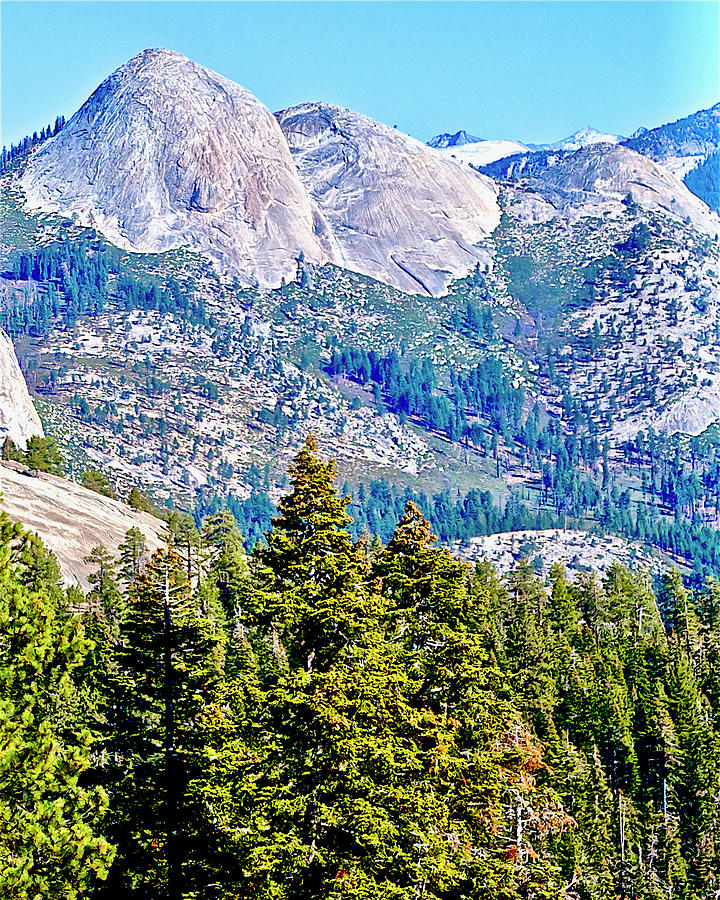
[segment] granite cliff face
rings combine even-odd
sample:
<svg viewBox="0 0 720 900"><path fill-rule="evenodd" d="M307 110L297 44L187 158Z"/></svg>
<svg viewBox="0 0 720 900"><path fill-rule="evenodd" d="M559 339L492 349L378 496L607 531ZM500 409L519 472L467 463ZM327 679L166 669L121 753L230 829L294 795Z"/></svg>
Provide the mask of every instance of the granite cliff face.
<svg viewBox="0 0 720 900"><path fill-rule="evenodd" d="M0 462L0 510L4 510L12 519L40 536L47 547L56 555L64 584L89 589L88 576L93 568L83 561L95 546L103 545L115 555L129 528L139 528L146 540L146 558L165 543L165 523L146 512L135 510L121 502L89 490L69 480L46 473L31 474L24 465Z"/></svg>
<svg viewBox="0 0 720 900"><path fill-rule="evenodd" d="M59 134L42 146L30 161L22 182L30 207L66 214L77 214L83 222L94 225L119 247L144 252L155 252L183 246L206 253L250 282L272 287L296 275L298 254L302 251L307 259L324 263L328 257L317 237L312 205L300 181L285 140L275 118L249 91L174 52L148 49L121 67L105 80Z"/></svg>
<svg viewBox="0 0 720 900"><path fill-rule="evenodd" d="M345 267L363 273L407 291L435 294L444 293L450 281L477 266L489 264L489 254L475 245L484 240L500 221L494 182L397 130L345 109L321 103L306 103L276 113L304 184L332 230L336 260Z"/></svg>
<svg viewBox="0 0 720 900"><path fill-rule="evenodd" d="M4 331L0 328L0 445L7 435L18 446L25 450L28 439L34 435L43 435L43 429L38 415L32 403L25 380L19 365L12 342Z"/></svg>
<svg viewBox="0 0 720 900"><path fill-rule="evenodd" d="M414 139L357 114L321 104L307 104L278 114L277 120L249 91L171 51L146 49L107 78L57 135L42 145L29 161L21 182L30 208L74 216L125 249L149 253L182 247L205 253L248 283L272 288L296 276L298 254L315 263L333 262L411 292L442 293L451 279L489 261L489 254L472 246L487 237L500 219L492 181L467 170Z"/></svg>

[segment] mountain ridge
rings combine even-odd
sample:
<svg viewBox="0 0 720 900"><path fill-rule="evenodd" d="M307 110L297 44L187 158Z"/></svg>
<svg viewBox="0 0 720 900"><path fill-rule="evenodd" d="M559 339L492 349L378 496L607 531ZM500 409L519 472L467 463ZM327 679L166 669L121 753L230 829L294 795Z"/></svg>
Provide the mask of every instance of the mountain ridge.
<svg viewBox="0 0 720 900"><path fill-rule="evenodd" d="M29 209L73 216L82 224L96 228L118 246L137 252L157 252L180 248L201 251L249 284L271 289L296 278L299 258L315 264L334 262L371 275L410 292L433 294L444 291L450 280L488 262L487 252L478 247L499 221L493 183L390 127L338 107L332 115L351 121L355 130L347 140L348 151L375 163L362 171L349 165L341 172L327 170L328 160L320 153L312 157L318 171L298 170L297 134L293 154L277 118L248 90L172 51L145 50L110 75L57 135L42 143L29 159L21 181ZM332 196L315 188L324 181L329 184L339 174L343 189ZM393 188L392 178L405 179Z"/></svg>
<svg viewBox="0 0 720 900"><path fill-rule="evenodd" d="M30 160L22 182L30 208L76 214L81 221L102 231L118 246L142 252L157 252L184 246L204 251L220 262L231 264L251 282L272 286L295 276L297 255L302 251L307 258L323 263L328 258L317 237L313 209L297 175L281 131L272 113L244 88L170 50L146 50L116 70L98 88L58 134L42 145Z"/></svg>
<svg viewBox="0 0 720 900"><path fill-rule="evenodd" d="M624 141L624 145L660 163L680 177L685 176L690 169L713 153L720 150L720 101L711 107L697 111L674 121L649 129L645 129Z"/></svg>
<svg viewBox="0 0 720 900"><path fill-rule="evenodd" d="M484 140L482 138L469 134L465 130L461 130L452 134L448 133L443 133L435 136L427 141L427 145L435 149L444 149L450 147L456 147L471 143L478 143Z"/></svg>
<svg viewBox="0 0 720 900"><path fill-rule="evenodd" d="M304 185L326 219L339 249L337 263L405 290L433 294L444 293L451 279L471 271L478 263L487 268L490 254L477 247L494 229L499 221L494 184L489 179L455 163L408 135L345 108L317 102L302 104L276 113Z"/></svg>

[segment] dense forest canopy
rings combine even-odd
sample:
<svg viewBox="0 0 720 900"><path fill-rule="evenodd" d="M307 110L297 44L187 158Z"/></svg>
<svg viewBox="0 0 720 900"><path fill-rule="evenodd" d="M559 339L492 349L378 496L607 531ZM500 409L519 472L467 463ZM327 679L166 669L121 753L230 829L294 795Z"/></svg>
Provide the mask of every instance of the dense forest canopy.
<svg viewBox="0 0 720 900"><path fill-rule="evenodd" d="M692 591L672 572L653 590L645 575L614 566L602 581L590 574L571 583L559 566L544 584L522 563L503 580L483 561L471 567L437 546L429 523L411 500L385 541L352 536L347 497L334 490L334 463L324 461L309 438L290 469L291 485L264 540L249 555L232 515L209 513L198 530L188 516L170 519L170 546L148 558L141 532L132 528L115 557L103 547L94 548L88 595L60 586L57 564L37 540L0 515L0 890L6 898L274 898L437 898L441 900L613 900L623 898L708 900L717 896L720 836L720 584L711 578Z"/></svg>

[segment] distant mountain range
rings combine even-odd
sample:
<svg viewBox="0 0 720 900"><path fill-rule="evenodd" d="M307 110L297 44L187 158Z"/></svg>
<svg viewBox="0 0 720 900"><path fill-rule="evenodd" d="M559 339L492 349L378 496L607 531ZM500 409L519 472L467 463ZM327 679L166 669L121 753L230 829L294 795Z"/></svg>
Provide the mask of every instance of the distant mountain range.
<svg viewBox="0 0 720 900"><path fill-rule="evenodd" d="M467 144L480 143L484 139L468 134L466 131L462 130L453 134L445 133L437 135L427 142L428 146L438 149L445 149L451 147L459 147Z"/></svg>
<svg viewBox="0 0 720 900"><path fill-rule="evenodd" d="M339 105L310 101L273 113L250 91L172 51L148 49L109 75L69 121L14 150L0 174L0 323L15 344L0 341L0 430L21 443L40 429L21 379L24 370L48 435L58 439L75 477L89 468L111 473L123 493L136 484L161 501L206 512L233 498L234 512L261 534L295 448L311 430L354 488L383 481L422 492L442 509L446 490L453 510L457 491L487 490L486 502L509 510L503 528L554 527L566 517L610 522L634 539L640 492L634 452L623 445L640 433L700 435L720 420L719 217L712 210L718 151L716 107L625 139L587 128L548 146L485 140L470 132L438 135L429 145ZM670 494L646 457L645 489L663 506L663 527L677 528ZM714 481L692 513L700 522L720 522ZM357 492L358 520L376 534L379 520ZM678 160L694 164L681 180ZM715 469L694 469L698 483Z"/></svg>
<svg viewBox="0 0 720 900"><path fill-rule="evenodd" d="M591 127L587 126L582 128L565 138L549 144L529 145L533 150L551 150L574 151L593 144L602 143L616 144L621 142L625 139L619 135L601 132Z"/></svg>
<svg viewBox="0 0 720 900"><path fill-rule="evenodd" d="M566 138L549 144L525 144L510 140L489 140L475 139L464 131L436 136L427 142L429 146L436 148L461 161L477 167L494 178L516 177L520 174L535 173L554 164L557 158L556 152L573 152L596 143L621 144L660 164L686 182L687 186L717 212L720 207L720 122L720 102L709 109L701 110L678 120L652 129L640 126L628 139L618 135L600 132L590 127L584 127ZM529 157L525 162L520 159L525 156Z"/></svg>
<svg viewBox="0 0 720 900"><path fill-rule="evenodd" d="M205 253L248 284L275 287L296 277L299 254L310 263L333 262L411 292L442 293L452 279L490 261L487 253L479 247L499 222L495 185L483 175L443 158L419 141L351 111L320 103L302 104L274 115L246 89L172 51L146 50L109 76L56 136L44 143L31 158L21 184L32 208L75 216L103 233L120 248L152 253L184 246Z"/></svg>
<svg viewBox="0 0 720 900"><path fill-rule="evenodd" d="M716 110L700 112L675 125L647 131L625 142L627 148L647 147L647 155L610 153L622 138L587 127L552 145L528 145L513 141L487 141L465 131L435 136L428 145L357 113L324 103L305 103L273 115L251 92L173 51L145 50L109 76L64 127L33 151L20 183L30 208L70 216L97 229L119 247L140 252L156 252L182 247L203 252L246 284L273 288L296 277L300 257L309 264L334 263L408 292L442 295L453 280L491 262L486 243L500 219L495 180L535 176L563 161L553 174L556 209L566 209L580 189L616 199L626 194L672 214L678 211L710 233L716 227L680 183L657 174L654 159L671 170L682 152L699 162L715 145ZM615 174L604 185L596 178L585 188L584 149L602 147L596 155L599 168ZM648 179L653 188L642 191L635 186Z"/></svg>
<svg viewBox="0 0 720 900"><path fill-rule="evenodd" d="M454 158L474 166L483 166L510 155L528 153L545 150L559 150L568 151L577 150L594 143L618 143L624 139L620 136L601 132L589 127L584 127L566 138L549 144L537 144L523 143L512 140L487 140L475 137L462 130L454 134L444 133L431 138L427 143L430 147L443 151Z"/></svg>

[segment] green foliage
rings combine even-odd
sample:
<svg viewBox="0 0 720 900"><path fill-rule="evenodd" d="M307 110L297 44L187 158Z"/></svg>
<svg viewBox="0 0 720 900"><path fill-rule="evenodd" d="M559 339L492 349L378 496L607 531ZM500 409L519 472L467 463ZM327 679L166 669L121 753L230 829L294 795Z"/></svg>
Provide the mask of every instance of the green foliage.
<svg viewBox="0 0 720 900"><path fill-rule="evenodd" d="M114 812L109 831L118 849L118 860L100 896L181 897L184 876L182 861L194 830L192 812L186 804L186 787L198 764L196 720L212 697L221 666L224 646L222 620L217 607L200 609L198 604L207 599L200 591L194 595L181 558L171 551L159 550L136 579L120 627L109 684L106 713L109 731L105 749L110 761L101 772Z"/></svg>
<svg viewBox="0 0 720 900"><path fill-rule="evenodd" d="M491 641L506 677L516 686L518 706L546 746L546 758L553 773L550 780L561 794L563 805L579 826L552 840L565 878L576 886L580 897L603 898L617 895L711 897L719 862L716 844L718 769L720 749L718 734L699 725L709 721L709 698L702 685L701 647L713 644L694 611L692 600L675 576L667 577L660 603L681 613L666 615L667 632L655 597L643 577L614 566L601 586L593 577L571 586L556 567L549 595L526 568L513 572L506 590L481 566L473 591L488 599L492 612L487 621ZM686 622L696 623L688 637Z"/></svg>
<svg viewBox="0 0 720 900"><path fill-rule="evenodd" d="M33 251L14 253L8 274L16 281L31 281L44 289L32 291L23 304L15 303L0 311L0 326L13 335L24 333L36 336L43 335L59 322L72 329L81 315L95 318L101 314L111 299L122 310L156 310L162 314L174 314L186 321L197 323L206 321L204 301L190 297L172 277L164 283L140 280L121 271L119 250L86 240L74 241L63 239L54 245L39 247ZM113 283L110 273L118 276Z"/></svg>
<svg viewBox="0 0 720 900"><path fill-rule="evenodd" d="M422 895L439 900L610 900L620 898L710 900L718 888L720 818L720 585L708 579L695 591L670 572L654 591L643 575L612 566L602 582L590 573L571 583L558 565L543 584L524 563L501 580L486 561L471 567L438 546L422 510L408 498L391 535L372 544L353 534L349 497L336 494L334 463L323 461L310 437L290 467L291 492L281 500L266 541L249 553L229 511L211 513L198 530L189 516L169 516L170 548L147 560L142 533L131 528L116 558L99 546L88 557L90 590L72 619L51 558L38 543L0 517L0 636L6 635L0 660L7 738L0 751L0 799L12 813L0 819L0 852L12 877L5 893L12 898L88 896L134 900L376 900L407 900ZM17 746L25 747L27 765L18 769ZM92 745L90 731L100 729L103 742Z"/></svg>
<svg viewBox="0 0 720 900"><path fill-rule="evenodd" d="M112 485L106 475L97 470L88 470L81 475L81 484L85 487L107 497L115 498L115 493Z"/></svg>
<svg viewBox="0 0 720 900"><path fill-rule="evenodd" d="M33 436L28 439L26 451L17 450L12 454L13 458L34 470L60 475L64 475L64 462L58 446L54 439L37 436Z"/></svg>
<svg viewBox="0 0 720 900"><path fill-rule="evenodd" d="M9 900L34 900L38 897L76 898L84 894L97 880L105 877L114 855L113 847L99 834L107 808L107 797L101 789L84 786L82 779L91 764L92 736L81 720L67 722L68 710L78 711L74 675L84 664L88 649L81 622L66 618L43 587L27 587L22 576L22 533L0 512L0 894Z"/></svg>
<svg viewBox="0 0 720 900"><path fill-rule="evenodd" d="M720 211L720 150L708 156L705 160L699 163L685 175L683 180L687 187L708 205L713 210Z"/></svg>
<svg viewBox="0 0 720 900"><path fill-rule="evenodd" d="M164 518L163 513L155 506L147 495L143 494L137 486L133 486L129 491L126 502L132 508L147 512L159 518Z"/></svg>
<svg viewBox="0 0 720 900"><path fill-rule="evenodd" d="M65 116L57 116L53 127L50 123L41 130L40 134L36 131L31 135L27 135L19 141L17 145L11 144L9 149L3 146L0 156L0 173L5 172L16 159L26 156L34 147L43 142L48 138L56 134L64 127L65 121Z"/></svg>

